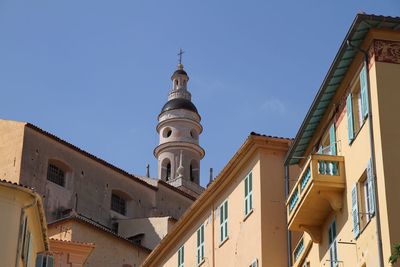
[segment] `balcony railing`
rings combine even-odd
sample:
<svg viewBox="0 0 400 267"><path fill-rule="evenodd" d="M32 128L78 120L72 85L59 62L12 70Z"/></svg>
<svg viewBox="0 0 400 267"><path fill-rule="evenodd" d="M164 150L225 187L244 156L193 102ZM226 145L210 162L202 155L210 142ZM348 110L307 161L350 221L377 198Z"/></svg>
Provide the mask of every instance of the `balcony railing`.
<svg viewBox="0 0 400 267"><path fill-rule="evenodd" d="M312 241L308 234L303 234L303 235L297 244L292 254L292 260L293 264L292 267L299 267L303 263L304 259L306 256L311 247L312 243Z"/></svg>
<svg viewBox="0 0 400 267"><path fill-rule="evenodd" d="M332 210L340 210L342 206L342 199L341 195L345 188L345 181L344 158L340 156L315 154L310 156L306 164L287 200L287 206L288 226L290 230L297 231L305 231L309 233L315 243L320 241L319 227L323 224L324 220Z"/></svg>

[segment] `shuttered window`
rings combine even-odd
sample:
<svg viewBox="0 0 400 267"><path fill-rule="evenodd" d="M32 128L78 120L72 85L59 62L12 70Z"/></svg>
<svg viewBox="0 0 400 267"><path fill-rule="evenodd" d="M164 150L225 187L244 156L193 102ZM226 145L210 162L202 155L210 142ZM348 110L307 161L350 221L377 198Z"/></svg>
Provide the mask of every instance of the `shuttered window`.
<svg viewBox="0 0 400 267"><path fill-rule="evenodd" d="M348 132L348 140L350 144L353 141L354 137L354 124L353 115L352 98L352 94L350 93L347 98L346 101L347 118Z"/></svg>
<svg viewBox="0 0 400 267"><path fill-rule="evenodd" d="M178 267L184 267L184 246L181 246L178 251Z"/></svg>
<svg viewBox="0 0 400 267"><path fill-rule="evenodd" d="M228 237L228 202L229 201L225 200L219 209L220 217L220 243L223 243Z"/></svg>
<svg viewBox="0 0 400 267"><path fill-rule="evenodd" d="M244 182L244 192L245 198L244 196L245 201L244 206L244 211L246 217L252 210L253 208L253 203L252 194L253 196L252 190L253 186L252 181L252 172L251 172L245 177Z"/></svg>
<svg viewBox="0 0 400 267"><path fill-rule="evenodd" d="M368 114L368 90L367 69L366 65L364 65L360 73L359 77L360 81L361 99L361 109L363 118L365 119Z"/></svg>
<svg viewBox="0 0 400 267"><path fill-rule="evenodd" d="M204 225L201 225L197 231L197 265L200 265L204 260Z"/></svg>
<svg viewBox="0 0 400 267"><path fill-rule="evenodd" d="M352 195L351 193L352 199L352 213L353 229L353 233L355 238L357 238L359 234L360 230L360 222L358 206L358 195L357 186L355 183L352 188Z"/></svg>
<svg viewBox="0 0 400 267"><path fill-rule="evenodd" d="M372 160L371 158L368 162L367 169L367 185L366 192L367 198L366 196L366 201L368 205L368 209L367 210L369 217L372 217L375 213L375 187L373 175L372 170Z"/></svg>
<svg viewBox="0 0 400 267"><path fill-rule="evenodd" d="M332 124L329 131L330 147L330 154L333 155L337 155L336 142L336 140L335 125L333 122Z"/></svg>
<svg viewBox="0 0 400 267"><path fill-rule="evenodd" d="M336 236L337 236L336 229L336 219L335 221L334 219L329 228L328 235L329 246L330 260L330 265L331 267L335 267L339 266L338 255L337 251L337 247Z"/></svg>

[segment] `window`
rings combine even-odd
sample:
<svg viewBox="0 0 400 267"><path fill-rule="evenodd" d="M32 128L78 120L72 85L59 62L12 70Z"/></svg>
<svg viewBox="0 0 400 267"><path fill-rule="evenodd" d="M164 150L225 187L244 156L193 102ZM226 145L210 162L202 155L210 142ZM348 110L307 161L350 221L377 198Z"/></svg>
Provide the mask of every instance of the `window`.
<svg viewBox="0 0 400 267"><path fill-rule="evenodd" d="M204 260L204 225L201 225L199 229L197 231L197 265L200 265Z"/></svg>
<svg viewBox="0 0 400 267"><path fill-rule="evenodd" d="M193 167L191 163L190 166L190 181L192 181L193 183L194 180Z"/></svg>
<svg viewBox="0 0 400 267"><path fill-rule="evenodd" d="M368 114L368 103L367 88L368 84L367 77L367 72L365 64L359 74L359 79L352 85L351 91L346 100L347 117L348 127L348 132L349 144L354 140L355 136L358 132L363 124Z"/></svg>
<svg viewBox="0 0 400 267"><path fill-rule="evenodd" d="M190 181L194 182L195 183L199 183L199 162L197 160L193 159L190 163L189 171L189 175Z"/></svg>
<svg viewBox="0 0 400 267"><path fill-rule="evenodd" d="M59 185L64 187L65 185L65 171L59 167L53 164L49 163L48 167L47 176L47 180L48 180Z"/></svg>
<svg viewBox="0 0 400 267"><path fill-rule="evenodd" d="M244 205L245 204L244 210L245 216L249 215L253 208L252 203L253 203L252 196L252 172L251 172L245 177L244 181L245 201Z"/></svg>
<svg viewBox="0 0 400 267"><path fill-rule="evenodd" d="M178 267L184 267L184 246L181 246L178 251Z"/></svg>
<svg viewBox="0 0 400 267"><path fill-rule="evenodd" d="M166 178L165 178L167 182L171 177L171 164L172 163L168 162L166 168Z"/></svg>
<svg viewBox="0 0 400 267"><path fill-rule="evenodd" d="M365 227L374 215L375 211L375 202L374 181L372 172L371 167L371 160L369 160L366 170L363 173L358 183L353 185L352 192L352 209L353 229L353 233L355 238L359 237L361 227Z"/></svg>
<svg viewBox="0 0 400 267"><path fill-rule="evenodd" d="M333 122L329 128L329 131L323 136L318 152L319 154L336 155L337 153L336 140L335 125Z"/></svg>
<svg viewBox="0 0 400 267"><path fill-rule="evenodd" d="M29 254L30 246L30 242L31 236L30 232L28 228L28 220L26 216L24 219L24 222L22 228L22 254L21 256L23 261L23 265L24 267L28 266Z"/></svg>
<svg viewBox="0 0 400 267"><path fill-rule="evenodd" d="M123 215L126 215L126 200L120 196L116 194L112 193L111 202L111 208L112 210L117 212Z"/></svg>
<svg viewBox="0 0 400 267"><path fill-rule="evenodd" d="M220 207L219 206L220 220L220 244L222 244L228 237L228 202L226 199Z"/></svg>
<svg viewBox="0 0 400 267"><path fill-rule="evenodd" d="M330 265L331 267L335 267L339 266L338 263L337 251L336 232L336 222L334 219L331 225L330 225L328 233L329 247L330 261Z"/></svg>
<svg viewBox="0 0 400 267"><path fill-rule="evenodd" d="M38 254L36 258L36 263L35 267L54 267L54 259L52 255Z"/></svg>
<svg viewBox="0 0 400 267"><path fill-rule="evenodd" d="M258 260L256 259L248 266L251 267L258 267Z"/></svg>
<svg viewBox="0 0 400 267"><path fill-rule="evenodd" d="M171 128L167 127L163 129L162 132L162 136L165 138L167 138L171 136L172 132Z"/></svg>

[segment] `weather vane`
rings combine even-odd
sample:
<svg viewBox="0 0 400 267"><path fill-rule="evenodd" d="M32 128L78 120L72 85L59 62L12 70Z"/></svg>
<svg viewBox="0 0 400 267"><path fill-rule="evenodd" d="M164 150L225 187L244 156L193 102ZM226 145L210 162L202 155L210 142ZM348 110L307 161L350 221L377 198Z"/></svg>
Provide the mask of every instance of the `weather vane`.
<svg viewBox="0 0 400 267"><path fill-rule="evenodd" d="M182 56L184 52L180 47L180 51L177 55L179 56L179 64L182 64Z"/></svg>

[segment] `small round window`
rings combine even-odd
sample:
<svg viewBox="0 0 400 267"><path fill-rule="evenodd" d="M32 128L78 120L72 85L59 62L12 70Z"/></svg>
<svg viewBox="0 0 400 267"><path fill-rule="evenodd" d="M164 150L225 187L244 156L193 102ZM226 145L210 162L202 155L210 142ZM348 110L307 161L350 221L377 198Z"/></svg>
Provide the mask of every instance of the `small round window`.
<svg viewBox="0 0 400 267"><path fill-rule="evenodd" d="M172 132L171 128L168 127L164 129L163 132L163 137L166 138L170 137L172 133Z"/></svg>

